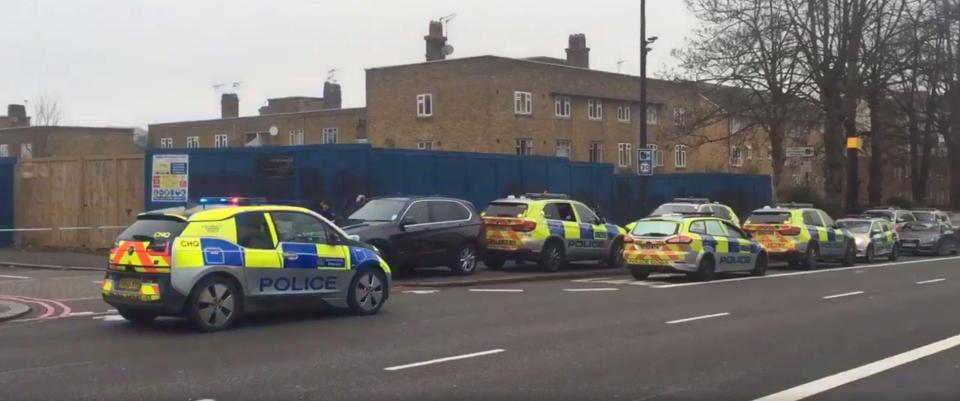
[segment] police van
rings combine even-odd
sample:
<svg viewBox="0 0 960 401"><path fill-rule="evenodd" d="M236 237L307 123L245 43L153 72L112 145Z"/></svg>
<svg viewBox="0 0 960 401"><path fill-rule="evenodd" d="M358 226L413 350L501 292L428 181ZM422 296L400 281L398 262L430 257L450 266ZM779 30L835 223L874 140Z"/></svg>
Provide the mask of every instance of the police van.
<svg viewBox="0 0 960 401"><path fill-rule="evenodd" d="M146 323L161 315L187 317L202 331L217 331L231 326L245 313L280 308L332 306L346 308L356 315L376 315L390 295L391 270L374 246L358 241L318 214L300 207L255 205L238 198L201 199L201 205L162 210L140 214L135 222L120 234L111 250L107 273L102 285L102 298L130 322Z"/></svg>

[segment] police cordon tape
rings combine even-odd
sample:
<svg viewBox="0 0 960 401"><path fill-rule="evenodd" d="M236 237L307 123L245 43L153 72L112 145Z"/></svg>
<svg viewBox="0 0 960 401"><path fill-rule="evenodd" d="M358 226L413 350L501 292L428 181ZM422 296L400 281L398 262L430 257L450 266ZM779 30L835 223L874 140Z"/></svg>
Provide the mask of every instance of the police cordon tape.
<svg viewBox="0 0 960 401"><path fill-rule="evenodd" d="M4 229L0 229L0 233L7 232L35 232L58 231L68 231L91 230L125 229L128 226L87 226L85 227L62 227L40 228L26 228Z"/></svg>

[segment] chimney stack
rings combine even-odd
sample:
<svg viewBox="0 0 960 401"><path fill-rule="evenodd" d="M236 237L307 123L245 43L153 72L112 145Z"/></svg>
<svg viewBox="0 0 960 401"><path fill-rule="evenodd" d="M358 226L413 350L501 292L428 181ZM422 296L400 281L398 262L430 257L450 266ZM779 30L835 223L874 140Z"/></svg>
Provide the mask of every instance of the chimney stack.
<svg viewBox="0 0 960 401"><path fill-rule="evenodd" d="M580 33L570 35L568 39L568 48L566 49L567 59L567 65L584 68L589 68L589 53L590 49L586 46L586 39L584 34Z"/></svg>
<svg viewBox="0 0 960 401"><path fill-rule="evenodd" d="M30 124L30 119L27 117L25 105L19 104L9 104L7 110L7 116L14 120L13 127L28 127Z"/></svg>
<svg viewBox="0 0 960 401"><path fill-rule="evenodd" d="M430 21L429 28L429 35L425 36L424 38L426 42L426 61L444 60L446 55L444 49L447 39L443 34L443 24L439 21Z"/></svg>
<svg viewBox="0 0 960 401"><path fill-rule="evenodd" d="M324 83L323 92L323 109L340 109L342 104L341 87L338 83L328 81Z"/></svg>
<svg viewBox="0 0 960 401"><path fill-rule="evenodd" d="M233 93L226 93L221 95L221 118L225 119L228 118L235 118L239 117L239 99L237 94Z"/></svg>

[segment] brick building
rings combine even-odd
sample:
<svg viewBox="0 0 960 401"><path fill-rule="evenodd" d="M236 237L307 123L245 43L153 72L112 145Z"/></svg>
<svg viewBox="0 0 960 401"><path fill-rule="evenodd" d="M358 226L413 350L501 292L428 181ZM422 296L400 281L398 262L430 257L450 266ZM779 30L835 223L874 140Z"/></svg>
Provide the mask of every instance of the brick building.
<svg viewBox="0 0 960 401"><path fill-rule="evenodd" d="M366 114L364 108L341 109L341 90L338 84L327 82L324 86L324 97L289 97L268 99L268 104L259 109L260 115L239 117L239 97L235 94L224 94L221 98L221 118L206 120L149 124L148 148L242 147L247 146L279 146L334 143L357 143L366 141Z"/></svg>
<svg viewBox="0 0 960 401"><path fill-rule="evenodd" d="M83 127L51 126L0 128L0 157L17 157L23 159L46 157L75 157L124 155L142 153L142 149L134 143L133 128Z"/></svg>
<svg viewBox="0 0 960 401"><path fill-rule="evenodd" d="M0 128L4 128L25 127L30 126L30 117L27 116L25 106L18 104L9 104L7 110L7 115L3 116L0 116Z"/></svg>

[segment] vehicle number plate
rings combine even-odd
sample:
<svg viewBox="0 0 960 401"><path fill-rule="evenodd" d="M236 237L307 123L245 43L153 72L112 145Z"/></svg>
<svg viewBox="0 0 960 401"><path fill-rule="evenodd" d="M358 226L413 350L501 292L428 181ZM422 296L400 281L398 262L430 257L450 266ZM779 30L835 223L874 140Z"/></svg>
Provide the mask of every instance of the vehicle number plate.
<svg viewBox="0 0 960 401"><path fill-rule="evenodd" d="M122 290L139 291L141 287L141 281L138 279L121 279L119 283L118 288Z"/></svg>
<svg viewBox="0 0 960 401"><path fill-rule="evenodd" d="M919 242L917 241L903 241L902 244L903 247L910 248L914 248L918 246Z"/></svg>

